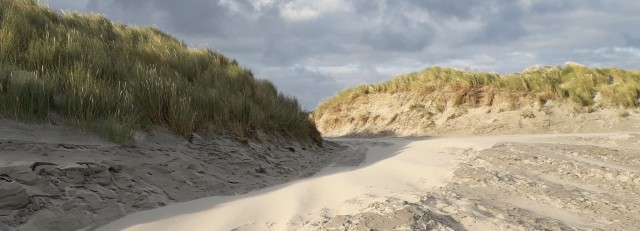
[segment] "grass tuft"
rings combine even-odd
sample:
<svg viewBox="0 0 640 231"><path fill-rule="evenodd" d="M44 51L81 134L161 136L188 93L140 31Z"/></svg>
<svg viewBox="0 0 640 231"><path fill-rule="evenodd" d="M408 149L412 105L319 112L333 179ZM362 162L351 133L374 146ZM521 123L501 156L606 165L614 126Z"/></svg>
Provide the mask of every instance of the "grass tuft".
<svg viewBox="0 0 640 231"><path fill-rule="evenodd" d="M75 13L59 14L33 0L0 0L0 117L26 121L45 121L54 118L61 118L71 123L97 130L106 137L117 142L124 143L131 139L134 129L146 129L161 125L176 134L188 137L194 132L227 131L241 127L244 132L263 131L273 133L286 134L308 140L322 141L315 127L294 98L284 96L268 81L255 79L250 71L239 66L237 62L211 50L188 48L185 43L155 28L138 27L112 23L102 15L94 14L84 15Z"/></svg>

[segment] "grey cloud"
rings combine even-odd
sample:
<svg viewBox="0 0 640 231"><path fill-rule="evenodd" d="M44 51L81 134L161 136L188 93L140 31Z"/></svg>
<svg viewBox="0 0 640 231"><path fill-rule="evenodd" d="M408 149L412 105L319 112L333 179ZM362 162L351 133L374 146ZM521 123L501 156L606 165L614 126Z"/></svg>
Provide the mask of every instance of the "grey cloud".
<svg viewBox="0 0 640 231"><path fill-rule="evenodd" d="M237 19L228 15L228 10L223 6L221 6L215 2L204 0L200 0L196 1L191 4L186 4L182 1L166 0L161 0L156 3L158 8L167 14L167 21L174 31L187 35L206 35L211 34L219 36L224 36L225 29L228 28L224 25L235 25L230 19ZM128 2L128 0L122 0Z"/></svg>
<svg viewBox="0 0 640 231"><path fill-rule="evenodd" d="M456 18L466 20L474 17L477 12L475 12L478 7L482 5L484 1L474 1L476 0L465 1L457 0L459 1L443 0L416 0L411 2L416 5L424 8L432 15L436 18Z"/></svg>
<svg viewBox="0 0 640 231"><path fill-rule="evenodd" d="M361 15L371 17L376 17L382 12L385 10L387 4L387 0L356 0L352 1L352 3L353 8L354 6L355 12L359 15Z"/></svg>
<svg viewBox="0 0 640 231"><path fill-rule="evenodd" d="M495 5L495 12L489 12L486 16L485 25L476 37L471 40L471 44L484 43L498 43L513 42L527 33L522 22L524 12L520 6L511 1L505 1L506 3Z"/></svg>
<svg viewBox="0 0 640 231"><path fill-rule="evenodd" d="M63 1L57 0L52 1L48 0L42 0L41 2L53 9L56 10L72 10L76 11L84 9L86 5L88 0L74 0L76 1L68 0Z"/></svg>
<svg viewBox="0 0 640 231"><path fill-rule="evenodd" d="M115 12L127 21L138 21L138 23L148 25L161 25L168 28L173 32L188 36L205 36L209 35L224 36L227 29L232 28L227 26L238 24L237 20L242 18L231 17L229 10L224 6L220 5L217 1L205 0L178 1L168 0L140 1L120 0L91 0L88 6L88 10Z"/></svg>
<svg viewBox="0 0 640 231"><path fill-rule="evenodd" d="M265 72L264 75L269 76L276 86L285 93L291 95L295 95L306 110L313 110L320 100L331 97L334 93L345 87L330 76L314 71L304 67L296 67L292 69L277 69Z"/></svg>
<svg viewBox="0 0 640 231"><path fill-rule="evenodd" d="M130 1L108 0L103 1L93 0L89 0L84 7L83 11L101 13L107 15L110 19L114 21L128 24L143 25L147 26L157 24L164 24L158 22L158 17L161 13L156 10L148 2L138 1Z"/></svg>
<svg viewBox="0 0 640 231"><path fill-rule="evenodd" d="M380 51L393 51L402 53L411 52L419 52L431 44L435 36L435 31L430 24L420 21L415 14L406 13L416 9L416 5L423 4L419 1L411 1L405 2L384 0L380 1L356 1L353 3L357 12L363 13L362 17L369 20L362 24L364 29L356 36L363 36L360 41L374 49Z"/></svg>
<svg viewBox="0 0 640 231"><path fill-rule="evenodd" d="M433 30L427 25L422 25L422 27L413 28L405 30L389 27L379 28L372 31L368 31L363 39L363 41L378 50L402 52L414 52L423 50L426 47L433 41Z"/></svg>
<svg viewBox="0 0 640 231"><path fill-rule="evenodd" d="M635 36L629 33L625 33L627 34L624 34L625 45L628 46L633 47L640 48L640 33L636 34Z"/></svg>
<svg viewBox="0 0 640 231"><path fill-rule="evenodd" d="M354 0L353 5L359 14L363 14L377 16L382 13L386 13L393 12L401 14L407 10L416 9L421 9L436 18L452 19L450 18L467 19L472 18L479 7L486 3L484 1L464 0L453 1L449 0L407 0L403 1L391 0Z"/></svg>
<svg viewBox="0 0 640 231"><path fill-rule="evenodd" d="M567 1L547 0L539 0L531 2L533 3L529 8L530 11L534 13L540 13L544 14L551 13L567 13L578 9L578 5L580 2Z"/></svg>

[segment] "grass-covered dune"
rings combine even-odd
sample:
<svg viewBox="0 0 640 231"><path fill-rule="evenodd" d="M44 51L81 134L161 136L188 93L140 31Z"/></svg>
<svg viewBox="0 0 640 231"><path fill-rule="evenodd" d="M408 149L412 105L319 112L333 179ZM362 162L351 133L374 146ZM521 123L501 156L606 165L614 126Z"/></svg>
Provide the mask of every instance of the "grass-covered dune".
<svg viewBox="0 0 640 231"><path fill-rule="evenodd" d="M638 129L637 124L640 94L640 71L623 70L612 68L591 68L575 63L569 62L562 66L529 68L520 73L502 74L479 72L468 72L449 68L433 67L417 72L398 76L389 81L376 84L367 84L345 90L320 104L312 116L320 132L327 136L375 136L379 135L406 136L473 135L500 135L587 132L600 132Z"/></svg>
<svg viewBox="0 0 640 231"><path fill-rule="evenodd" d="M297 101L278 92L272 83L254 78L251 72L241 67L235 61L208 49L191 49L183 42L157 29L112 23L105 17L97 14L57 13L40 4L35 0L0 0L0 118L32 122L55 120L97 131L107 138L122 143L130 142L133 131L163 127L176 134L188 137L194 132L211 132L230 131L242 136L260 131L322 142L319 134L306 112L302 111Z"/></svg>
<svg viewBox="0 0 640 231"><path fill-rule="evenodd" d="M634 108L640 106L640 71L633 71L610 68L601 69L597 68L590 68L574 63L569 63L565 66L530 68L521 73L516 73L503 75L483 72L467 72L450 68L434 67L428 68L422 71L399 76L389 81L377 84L365 84L339 92L336 96L321 103L313 114L316 119L325 114L340 111L341 106L350 104L353 99L370 94L383 93L409 93L417 98L423 97L435 102L442 107L446 105L454 105L478 106L480 99L489 96L512 96L513 100L526 98L538 100L543 104L549 100L574 104L578 107L583 107L591 109L615 107Z"/></svg>

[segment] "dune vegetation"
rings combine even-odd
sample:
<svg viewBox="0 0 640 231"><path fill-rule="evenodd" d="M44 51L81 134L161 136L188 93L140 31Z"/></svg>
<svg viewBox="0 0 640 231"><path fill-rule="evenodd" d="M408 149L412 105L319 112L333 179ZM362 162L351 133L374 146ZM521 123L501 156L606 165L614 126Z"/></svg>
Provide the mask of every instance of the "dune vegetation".
<svg viewBox="0 0 640 231"><path fill-rule="evenodd" d="M429 96L441 101L441 105L460 105L476 100L486 93L509 95L516 95L521 98L526 97L538 100L543 104L549 100L573 103L578 107L584 107L592 109L609 107L634 108L639 106L640 90L640 71L633 71L610 68L590 68L574 63L569 63L565 66L529 68L521 73L516 73L503 75L494 73L478 72L468 72L450 68L436 67L428 68L422 71L399 76L389 81L377 84L366 84L341 91L335 96L321 103L313 114L318 118L344 104L349 104L351 100L368 94L385 93L393 94L401 92L410 93L417 97Z"/></svg>
<svg viewBox="0 0 640 231"><path fill-rule="evenodd" d="M162 128L187 138L195 132L204 133L229 131L241 136L260 131L322 142L319 134L306 112L302 111L297 99L280 94L270 81L256 79L250 71L239 66L237 62L209 49L191 49L183 42L157 29L117 24L98 14L58 13L34 0L0 0L0 118L32 122L56 121L96 131L109 139L122 143L130 142L135 130Z"/></svg>

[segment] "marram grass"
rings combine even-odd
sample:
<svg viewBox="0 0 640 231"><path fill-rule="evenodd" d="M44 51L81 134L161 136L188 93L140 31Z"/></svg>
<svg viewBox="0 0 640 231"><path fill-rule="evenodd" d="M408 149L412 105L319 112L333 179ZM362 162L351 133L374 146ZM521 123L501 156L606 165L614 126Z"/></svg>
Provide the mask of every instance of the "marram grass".
<svg viewBox="0 0 640 231"><path fill-rule="evenodd" d="M160 126L186 138L194 132L233 131L241 135L257 131L285 134L308 140L322 141L314 125L309 119L306 112L302 111L297 100L279 93L271 82L254 78L253 74L225 56L207 49L190 49L182 42L156 29L115 24L97 14L83 15L75 13L60 14L52 11L35 0L0 0L0 118L27 121L61 120L94 130L112 140L122 143L131 141L132 131Z"/></svg>
<svg viewBox="0 0 640 231"><path fill-rule="evenodd" d="M634 108L639 106L640 92L640 71L632 71L609 68L602 69L585 67L578 65L567 65L555 67L532 68L520 73L501 75L492 73L474 72L467 72L448 68L436 67L428 68L422 71L399 76L389 81L378 84L366 84L340 92L335 96L321 103L314 112L314 116L319 116L343 104L348 104L350 100L367 94L409 92L415 95L431 95L441 93L445 91L452 92L459 95L458 100L467 94L478 90L509 93L520 95L524 94L538 99L544 103L548 100L567 101L586 107L595 105L597 96L602 98L602 107L627 108Z"/></svg>

